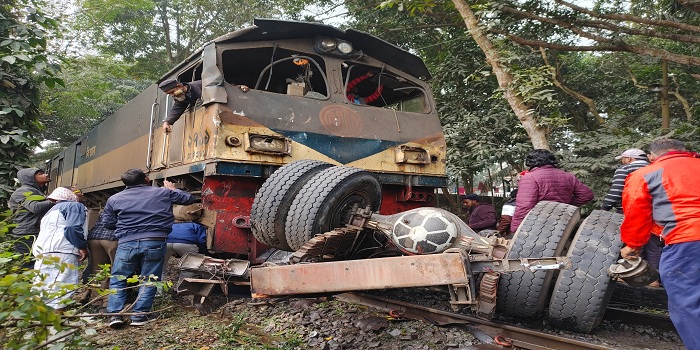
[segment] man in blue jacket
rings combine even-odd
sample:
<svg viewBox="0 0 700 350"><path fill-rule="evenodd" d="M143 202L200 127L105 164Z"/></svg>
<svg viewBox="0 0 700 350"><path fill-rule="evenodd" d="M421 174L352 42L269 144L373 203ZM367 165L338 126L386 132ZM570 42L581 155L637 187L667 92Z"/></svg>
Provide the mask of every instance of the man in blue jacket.
<svg viewBox="0 0 700 350"><path fill-rule="evenodd" d="M180 222L173 225L172 230L167 239L167 248L165 262L166 262L175 254L180 257L184 256L188 253L196 253L207 254L206 242L207 236L206 228L201 224L194 222Z"/></svg>
<svg viewBox="0 0 700 350"><path fill-rule="evenodd" d="M109 297L107 313L119 313L124 309L127 296L126 288L127 284L126 278L131 277L140 267L140 281L149 281L151 276L161 277L162 273L167 237L171 231L174 220L172 209L173 204L191 205L195 200L194 196L181 190L176 189L172 183L166 180L163 188L149 186L150 180L141 169L129 169L121 177L122 182L126 185L125 189L109 198L103 212L103 223L106 228L115 230L115 236L119 239L109 288L117 291ZM157 287L150 285L142 285L139 289L138 297L131 311L135 313L146 313L151 311ZM131 316L131 326L141 326L155 319L152 314ZM119 316L112 316L108 326L115 328L124 325L124 319Z"/></svg>

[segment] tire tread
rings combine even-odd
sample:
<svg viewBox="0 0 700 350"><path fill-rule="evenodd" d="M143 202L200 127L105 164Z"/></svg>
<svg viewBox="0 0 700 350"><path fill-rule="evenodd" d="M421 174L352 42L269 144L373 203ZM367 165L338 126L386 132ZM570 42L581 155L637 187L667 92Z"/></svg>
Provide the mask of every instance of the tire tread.
<svg viewBox="0 0 700 350"><path fill-rule="evenodd" d="M571 258L573 268L561 271L557 279L549 307L549 322L560 328L586 333L590 332L601 322L614 288L611 279L607 274L608 267L616 261L623 244L620 239L619 230L623 217L619 214L595 209L583 222L575 235L567 256Z"/></svg>
<svg viewBox="0 0 700 350"><path fill-rule="evenodd" d="M547 201L541 201L527 214L511 242L511 248L508 259L550 257L557 256L562 253L565 243L580 218L579 208L569 204ZM553 271L538 271L532 272L516 271L501 275L497 293L498 297L498 306L501 311L512 316L523 317L532 317L544 311L548 297L550 284L553 278Z"/></svg>

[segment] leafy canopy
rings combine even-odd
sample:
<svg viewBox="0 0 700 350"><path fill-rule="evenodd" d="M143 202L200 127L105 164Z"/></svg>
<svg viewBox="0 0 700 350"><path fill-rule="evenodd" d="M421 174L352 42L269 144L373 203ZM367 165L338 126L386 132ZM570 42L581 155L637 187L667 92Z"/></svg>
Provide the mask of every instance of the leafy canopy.
<svg viewBox="0 0 700 350"><path fill-rule="evenodd" d="M47 40L59 25L54 19L47 17L36 6L36 2L29 0L9 0L0 5L0 157L0 209L5 207L9 193L13 190L15 172L26 164L35 147L39 144L37 138L42 128L40 122L38 109L40 98L37 86L42 83L51 88L58 84L63 86L63 82L57 75L59 70L57 57L52 56L47 50Z"/></svg>

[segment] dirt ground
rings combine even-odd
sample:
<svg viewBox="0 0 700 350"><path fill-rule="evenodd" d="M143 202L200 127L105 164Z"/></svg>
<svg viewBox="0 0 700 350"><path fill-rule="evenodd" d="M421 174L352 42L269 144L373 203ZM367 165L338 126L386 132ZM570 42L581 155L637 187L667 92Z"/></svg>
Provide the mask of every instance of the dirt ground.
<svg viewBox="0 0 700 350"><path fill-rule="evenodd" d="M424 322L391 318L386 312L337 300L315 299L257 300L233 296L227 299L222 296L214 297L205 305L211 313L201 317L199 310L191 305L191 297L167 296L159 299L156 309L175 306L163 312L158 320L141 327L128 326L121 329L112 329L106 326L103 319L93 326L98 332L88 338L100 349L258 349L265 350L320 349L325 350L348 349L388 349L392 350L437 349L474 349L479 342L465 329L453 327L439 327ZM668 350L684 348L676 335L647 328L606 323L591 335L578 335L562 331L551 331L585 340L595 340L612 348L625 349L649 349Z"/></svg>
<svg viewBox="0 0 700 350"><path fill-rule="evenodd" d="M106 319L97 318L88 327L96 329L95 333L87 337L99 349L119 349L124 350L157 349L169 350L190 349L202 350L219 349L264 350L280 349L285 350L308 349L331 350L375 349L390 350L475 349L479 343L469 331L459 327L440 327L425 322L393 318L385 311L327 298L251 299L248 287L232 287L228 297L216 292L202 305L194 306L193 296L168 293L156 299L154 310L164 310L157 320L140 327L129 326L119 329L111 329L106 324ZM669 350L684 349L677 334L640 326L633 326L606 321L589 336L554 329L536 320L520 325L588 341L592 341L618 349L642 349ZM448 293L440 293L434 288L413 288L396 290L376 291L371 293L413 302L430 307L449 310ZM167 278L175 281L177 274L174 258L168 266ZM518 325L517 320L500 320Z"/></svg>
<svg viewBox="0 0 700 350"><path fill-rule="evenodd" d="M97 326L97 333L89 338L101 349L196 349L328 349L468 349L475 343L471 334L456 329L436 327L422 322L407 320L392 320L387 313L372 309L335 300L313 299L288 299L277 303L261 302L250 299L238 299L230 301L209 315L201 316L196 308L186 306L187 298L173 301L178 307L165 311L159 319L141 327L126 327L122 329L111 329L105 325Z"/></svg>

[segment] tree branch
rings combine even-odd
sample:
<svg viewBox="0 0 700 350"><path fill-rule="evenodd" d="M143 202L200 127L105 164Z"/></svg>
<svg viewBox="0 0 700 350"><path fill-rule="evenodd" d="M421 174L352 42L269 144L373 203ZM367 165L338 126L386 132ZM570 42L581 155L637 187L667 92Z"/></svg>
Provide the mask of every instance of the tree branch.
<svg viewBox="0 0 700 350"><path fill-rule="evenodd" d="M596 35L585 31L578 27L574 26L572 22L568 22L556 19L549 17L544 17L536 15L532 13L522 11L506 6L502 6L498 8L502 11L513 14L521 18L525 18L545 23L553 24L563 28L569 29L574 33L582 37L590 39L600 43L611 42L612 39Z"/></svg>
<svg viewBox="0 0 700 350"><path fill-rule="evenodd" d="M490 32L504 36L516 43L524 46L539 47L547 48L562 51L625 51L622 47L610 44L604 45L582 46L555 44L539 40L528 39L494 28L490 28L489 31Z"/></svg>
<svg viewBox="0 0 700 350"><path fill-rule="evenodd" d="M573 4L563 0L553 0L557 3L568 7L572 9L591 16L597 18L616 20L636 22L634 23L673 28L700 33L700 26L691 25L672 21L662 20L654 20L626 14L601 14Z"/></svg>
<svg viewBox="0 0 700 350"><path fill-rule="evenodd" d="M516 91L514 79L510 71L503 66L501 56L497 49L487 35L485 29L481 27L477 18L472 11L466 0L452 0L453 4L463 18L470 35L485 54L486 60L491 66L500 88L503 92L508 103L528 135L535 149L539 148L546 149L550 149L546 136L546 131L538 124L532 112L521 96Z"/></svg>
<svg viewBox="0 0 700 350"><path fill-rule="evenodd" d="M584 26L608 30L616 32L647 37L651 37L676 41L681 42L700 43L700 37L691 35L675 34L664 34L648 29L640 29L628 28L601 21L576 21L574 22Z"/></svg>
<svg viewBox="0 0 700 350"><path fill-rule="evenodd" d="M169 25L168 21L167 8L162 3L159 7L161 14L161 22L165 39L165 43L167 56L170 62L173 62L172 45L171 46L172 41L170 35Z"/></svg>
<svg viewBox="0 0 700 350"><path fill-rule="evenodd" d="M596 119L600 125L604 125L606 121L600 115L598 111L594 100L577 92L570 88L564 85L559 79L558 74L558 70L550 64L546 53L544 48L540 47L539 49L542 57L546 66L550 68L553 84L562 90L566 93L582 102L587 105L589 110L593 115Z"/></svg>
<svg viewBox="0 0 700 350"><path fill-rule="evenodd" d="M403 27L393 28L386 30L386 32L403 31L417 29L423 29L440 28L453 27L464 28L464 25L460 24L450 23L442 23L440 24L430 24L415 26L407 27Z"/></svg>
<svg viewBox="0 0 700 350"><path fill-rule="evenodd" d="M642 55L652 56L657 58L676 63L684 65L689 65L700 66L700 57L689 56L672 53L668 51L664 50L647 47L636 45L632 45L625 43L618 44L626 51Z"/></svg>
<svg viewBox="0 0 700 350"><path fill-rule="evenodd" d="M505 36L509 39L521 45L535 47L541 47L565 51L624 51L653 57L684 65L700 66L700 57L677 54L664 50L637 45L633 45L620 41L614 44L594 46L578 46L554 44L538 40L526 39L513 34L507 33L499 29L491 28L490 32L496 33Z"/></svg>
<svg viewBox="0 0 700 350"><path fill-rule="evenodd" d="M79 329L72 329L71 331L67 332L64 334L60 334L60 335L53 338L49 339L43 343L33 348L33 350L36 350L44 348L53 343L70 336L76 333Z"/></svg>
<svg viewBox="0 0 700 350"><path fill-rule="evenodd" d="M680 87L677 80L675 76L672 76L673 81L676 86L676 87L675 91L669 91L669 95L670 94L676 97L676 99L680 102L683 107L684 111L686 115L686 119L688 122L692 122L693 118L691 107L687 99L681 94L680 95L679 89Z"/></svg>
<svg viewBox="0 0 700 350"><path fill-rule="evenodd" d="M697 1L689 0L676 0L679 4L691 11L698 13L700 13L700 5Z"/></svg>

